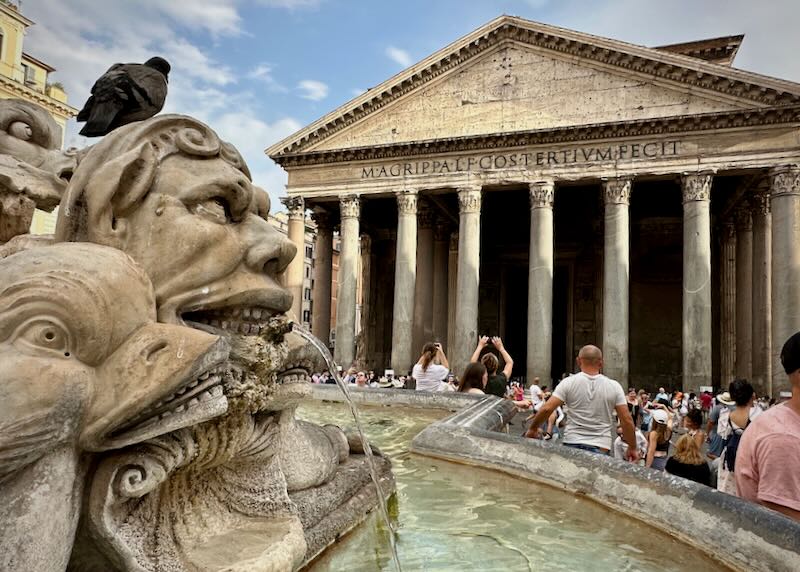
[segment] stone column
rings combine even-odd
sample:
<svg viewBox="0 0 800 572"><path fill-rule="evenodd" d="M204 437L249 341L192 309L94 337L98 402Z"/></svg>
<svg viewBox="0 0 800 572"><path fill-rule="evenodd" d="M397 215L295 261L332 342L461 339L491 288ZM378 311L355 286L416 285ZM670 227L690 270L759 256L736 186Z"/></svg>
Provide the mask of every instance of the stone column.
<svg viewBox="0 0 800 572"><path fill-rule="evenodd" d="M457 280L458 258L458 250L459 236L458 232L451 232L449 241L447 285L448 292L447 321L447 339L446 354L449 355L451 351L455 346L455 319L457 307Z"/></svg>
<svg viewBox="0 0 800 572"><path fill-rule="evenodd" d="M360 239L361 269L361 304L359 325L360 329L357 336L356 353L356 358L359 368L368 369L371 365L368 347L373 335L371 314L373 310L372 295L372 283L373 279L372 272L372 237L368 234L362 234Z"/></svg>
<svg viewBox="0 0 800 572"><path fill-rule="evenodd" d="M780 362L780 352L786 340L800 329L800 247L800 168L795 165L776 168L771 173L771 193L772 243L771 247L772 281L772 388L773 396L777 397L781 391L791 391L791 386Z"/></svg>
<svg viewBox="0 0 800 572"><path fill-rule="evenodd" d="M604 181L605 225L604 252L603 323L603 332L602 349L604 356L604 373L621 384L625 390L628 386L629 366L629 287L630 265L630 233L629 208L632 182L630 178L618 178Z"/></svg>
<svg viewBox="0 0 800 572"><path fill-rule="evenodd" d="M736 345L736 231L733 220L727 220L722 226L722 270L721 329L721 387L726 388L735 377Z"/></svg>
<svg viewBox="0 0 800 572"><path fill-rule="evenodd" d="M749 203L737 209L736 216L737 237L736 245L736 377L752 380L752 306L753 263L752 222Z"/></svg>
<svg viewBox="0 0 800 572"><path fill-rule="evenodd" d="M682 334L683 378L683 391L698 392L700 386L711 386L712 366L711 263L710 216L710 194L712 183L712 175L699 173L684 176L682 180L683 208L683 326Z"/></svg>
<svg viewBox="0 0 800 572"><path fill-rule="evenodd" d="M529 184L530 200L530 241L529 258L527 326L527 364L526 371L528 384L532 383L533 377L539 377L542 384L551 386L552 334L552 309L554 258L553 211L554 187L553 181L542 181Z"/></svg>
<svg viewBox="0 0 800 572"><path fill-rule="evenodd" d="M414 299L414 317L412 355L421 353L422 347L426 342L432 341L434 260L433 259L434 235L433 225L434 221L434 214L425 200L420 199L418 203L417 222L417 268Z"/></svg>
<svg viewBox="0 0 800 572"><path fill-rule="evenodd" d="M303 281L305 250L305 206L303 197L296 196L281 199L282 203L286 206L288 213L287 235L289 239L297 248L297 254L290 263L286 271L286 286L293 297L291 312L293 319L298 323L302 323Z"/></svg>
<svg viewBox="0 0 800 572"><path fill-rule="evenodd" d="M314 261L314 283L312 295L312 333L323 342L326 346L330 346L331 312L332 266L333 232L330 217L326 211L316 211L311 215L316 224L315 254Z"/></svg>
<svg viewBox="0 0 800 572"><path fill-rule="evenodd" d="M457 307L455 317L455 328L454 345L449 354L451 368L460 376L468 363L477 341L478 310L479 302L481 189L476 186L458 188L458 196L460 217L459 222L458 266L457 275Z"/></svg>
<svg viewBox="0 0 800 572"><path fill-rule="evenodd" d="M450 232L445 220L438 218L435 223L434 230L433 263L433 290L432 337L447 349L448 327L448 256Z"/></svg>
<svg viewBox="0 0 800 572"><path fill-rule="evenodd" d="M771 217L768 191L759 191L754 195L752 217L753 229L752 320L752 383L758 395L771 395L772 374L771 355Z"/></svg>
<svg viewBox="0 0 800 572"><path fill-rule="evenodd" d="M359 243L360 237L359 228L360 200L358 196L349 195L340 197L340 231L341 247L339 259L336 324L335 361L345 369L349 368L355 358L355 334L359 255Z"/></svg>
<svg viewBox="0 0 800 572"><path fill-rule="evenodd" d="M396 249L392 335L391 364L397 375L405 374L412 367L412 346L415 288L417 265L417 192L409 190L396 193L398 214Z"/></svg>

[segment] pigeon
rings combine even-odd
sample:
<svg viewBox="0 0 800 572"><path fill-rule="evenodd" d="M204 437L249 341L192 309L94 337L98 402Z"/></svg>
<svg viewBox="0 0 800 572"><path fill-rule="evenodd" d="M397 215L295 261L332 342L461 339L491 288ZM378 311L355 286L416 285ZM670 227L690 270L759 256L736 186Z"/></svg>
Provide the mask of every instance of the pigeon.
<svg viewBox="0 0 800 572"><path fill-rule="evenodd" d="M96 81L91 90L91 95L77 116L77 122L86 122L79 134L88 137L102 136L123 125L151 117L162 109L167 93L168 74L171 68L168 62L160 57L153 57L143 64L115 64L109 68L107 72Z"/></svg>

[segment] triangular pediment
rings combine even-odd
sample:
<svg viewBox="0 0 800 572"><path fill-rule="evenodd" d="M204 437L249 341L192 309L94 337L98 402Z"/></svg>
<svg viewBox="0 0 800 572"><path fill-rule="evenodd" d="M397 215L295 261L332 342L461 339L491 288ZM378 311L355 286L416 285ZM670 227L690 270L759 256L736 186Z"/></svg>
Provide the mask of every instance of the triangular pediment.
<svg viewBox="0 0 800 572"><path fill-rule="evenodd" d="M715 113L800 102L800 85L750 73L687 56L578 33L504 15L394 77L268 149L269 156L333 150L511 132L550 129L644 119Z"/></svg>

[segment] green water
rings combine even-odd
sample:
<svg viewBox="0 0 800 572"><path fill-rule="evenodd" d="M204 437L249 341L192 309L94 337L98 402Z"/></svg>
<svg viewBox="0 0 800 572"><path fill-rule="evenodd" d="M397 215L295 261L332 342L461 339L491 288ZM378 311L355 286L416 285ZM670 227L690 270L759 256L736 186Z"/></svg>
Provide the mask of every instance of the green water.
<svg viewBox="0 0 800 572"><path fill-rule="evenodd" d="M389 505L397 520L397 544L403 571L584 571L718 571L723 567L701 553L654 529L590 502L552 488L487 470L412 455L408 449L412 438L429 423L441 417L444 413L392 407L359 407L367 438L391 458L397 483L397 496ZM383 527L374 511L363 524L331 547L307 569L313 572L368 571L393 570ZM318 423L335 423L345 429L355 429L344 405L329 403L312 403L302 406L299 416Z"/></svg>

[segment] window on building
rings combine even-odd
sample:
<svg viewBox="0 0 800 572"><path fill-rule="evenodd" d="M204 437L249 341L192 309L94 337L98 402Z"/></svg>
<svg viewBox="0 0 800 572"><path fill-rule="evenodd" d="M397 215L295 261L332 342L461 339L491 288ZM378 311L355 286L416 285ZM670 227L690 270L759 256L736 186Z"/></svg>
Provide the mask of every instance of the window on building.
<svg viewBox="0 0 800 572"><path fill-rule="evenodd" d="M305 277L308 279L312 278L311 277L311 270L310 266L306 266L305 269Z"/></svg>
<svg viewBox="0 0 800 572"><path fill-rule="evenodd" d="M305 288L304 291L304 299L307 300L311 300L311 294L312 292L310 288Z"/></svg>
<svg viewBox="0 0 800 572"><path fill-rule="evenodd" d="M309 323L311 319L311 312L307 310L306 309L303 313L303 322Z"/></svg>
<svg viewBox="0 0 800 572"><path fill-rule="evenodd" d="M311 246L306 246L306 251L305 249L306 255L305 253L306 258L310 258L309 259L313 257L313 250Z"/></svg>
<svg viewBox="0 0 800 572"><path fill-rule="evenodd" d="M23 63L22 67L24 74L24 80L26 84L31 83L35 83L35 71L32 67L28 65Z"/></svg>
<svg viewBox="0 0 800 572"><path fill-rule="evenodd" d="M2 31L0 31L0 58L2 58L4 45L4 35Z"/></svg>

